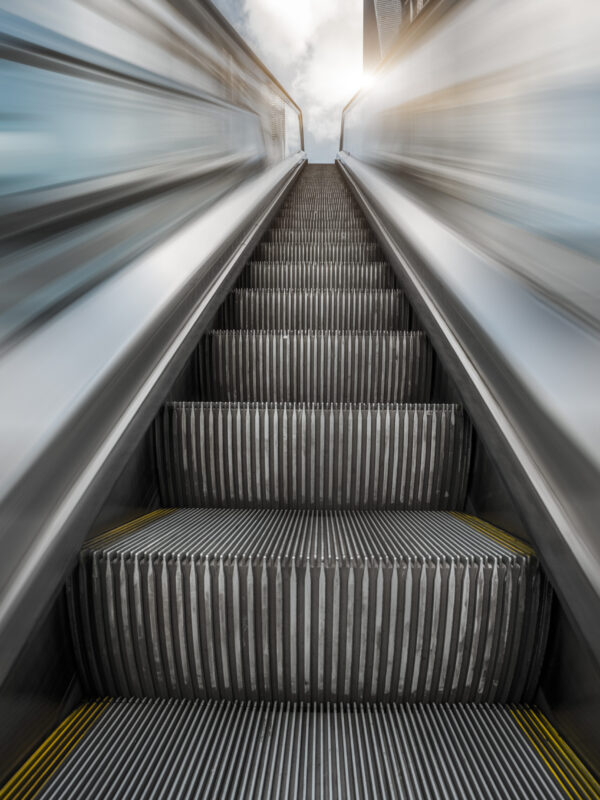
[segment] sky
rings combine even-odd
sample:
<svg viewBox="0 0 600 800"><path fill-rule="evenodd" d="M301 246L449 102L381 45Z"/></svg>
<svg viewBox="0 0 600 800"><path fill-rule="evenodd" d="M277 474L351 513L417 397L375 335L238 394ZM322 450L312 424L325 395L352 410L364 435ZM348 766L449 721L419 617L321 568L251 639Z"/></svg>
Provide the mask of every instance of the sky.
<svg viewBox="0 0 600 800"><path fill-rule="evenodd" d="M362 0L212 0L215 4L238 31L302 109L305 135L305 148L311 162L332 162L338 150L341 114L342 108L359 88L362 75Z"/></svg>

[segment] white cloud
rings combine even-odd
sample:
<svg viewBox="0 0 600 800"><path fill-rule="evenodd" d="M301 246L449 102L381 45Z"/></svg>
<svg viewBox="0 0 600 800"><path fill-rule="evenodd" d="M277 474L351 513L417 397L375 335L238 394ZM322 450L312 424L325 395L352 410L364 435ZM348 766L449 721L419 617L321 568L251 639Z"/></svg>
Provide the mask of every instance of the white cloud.
<svg viewBox="0 0 600 800"><path fill-rule="evenodd" d="M309 156L318 159L333 156L337 149L342 108L359 87L362 73L362 0L243 0L243 32L251 45L302 108Z"/></svg>

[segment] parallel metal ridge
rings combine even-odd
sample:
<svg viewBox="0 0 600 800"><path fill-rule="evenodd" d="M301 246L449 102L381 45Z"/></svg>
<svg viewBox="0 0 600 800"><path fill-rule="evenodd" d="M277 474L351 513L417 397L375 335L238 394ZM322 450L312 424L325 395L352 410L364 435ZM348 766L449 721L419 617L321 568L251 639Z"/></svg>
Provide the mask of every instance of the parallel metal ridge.
<svg viewBox="0 0 600 800"><path fill-rule="evenodd" d="M247 264L238 281L238 288L275 289L297 289L310 290L323 289L368 290L397 288L395 277L389 265L384 262L371 262L367 264L347 263L302 263L295 264L252 261Z"/></svg>
<svg viewBox="0 0 600 800"><path fill-rule="evenodd" d="M264 242L259 244L254 252L254 257L258 260L303 262L307 261L358 262L382 261L383 255L377 243L300 243Z"/></svg>
<svg viewBox="0 0 600 800"><path fill-rule="evenodd" d="M551 592L528 545L496 529L484 532L477 521L459 520L441 512L329 512L234 509L185 509L145 521L133 530L110 532L86 543L75 575L69 582L69 610L80 670L92 695L339 701L500 702L529 700L536 686L547 635Z"/></svg>
<svg viewBox="0 0 600 800"><path fill-rule="evenodd" d="M398 290L351 291L335 290L294 290L284 291L265 289L236 289L230 294L217 315L214 328L225 329L282 330L353 330L366 331L401 330L410 328L410 308L404 294Z"/></svg>
<svg viewBox="0 0 600 800"><path fill-rule="evenodd" d="M306 800L388 798L494 800L554 800L598 798L600 789L596 780L538 710L525 707L476 706L315 705L148 700L114 700L107 705L67 760L61 762L38 796L44 800L125 800L211 798L302 798ZM545 736L523 729L522 719L530 720ZM40 767L47 770L49 758L40 747Z"/></svg>
<svg viewBox="0 0 600 800"><path fill-rule="evenodd" d="M156 422L156 451L161 494L164 506L217 506L345 508L463 509L470 448L470 427L460 405L340 405L256 403L198 403L167 403Z"/></svg>
<svg viewBox="0 0 600 800"><path fill-rule="evenodd" d="M364 215L359 211L347 210L329 211L318 209L313 206L307 206L304 210L283 209L273 223L273 227L294 227L298 225L309 228L324 228L338 226L342 227L348 226L366 226Z"/></svg>
<svg viewBox="0 0 600 800"><path fill-rule="evenodd" d="M315 402L373 402L384 403L428 401L431 393L432 355L428 341L423 333L369 332L365 333L311 332L213 331L205 336L199 347L199 396L201 400Z"/></svg>
<svg viewBox="0 0 600 800"><path fill-rule="evenodd" d="M277 229L281 228L294 229L317 230L324 231L334 226L338 229L351 229L370 230L368 224L364 218L361 218L359 214L346 213L340 212L339 214L326 217L323 215L315 216L313 212L310 216L304 214L303 216L300 212L290 213L282 213L272 222L272 228Z"/></svg>
<svg viewBox="0 0 600 800"><path fill-rule="evenodd" d="M263 242L307 244L312 243L316 244L325 243L372 243L376 241L372 232L368 229L346 228L342 229L337 226L322 230L288 227L273 228L266 232L263 238Z"/></svg>

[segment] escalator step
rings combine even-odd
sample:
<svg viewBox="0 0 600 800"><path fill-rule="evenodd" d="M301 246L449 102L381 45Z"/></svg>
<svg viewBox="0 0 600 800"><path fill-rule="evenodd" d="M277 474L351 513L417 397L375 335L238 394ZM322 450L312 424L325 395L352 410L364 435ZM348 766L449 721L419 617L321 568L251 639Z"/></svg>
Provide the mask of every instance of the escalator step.
<svg viewBox="0 0 600 800"><path fill-rule="evenodd" d="M303 798L307 800L385 798L493 800L558 800L599 797L600 785L539 710L527 706L369 705L364 706L311 704L248 703L119 699L96 702L77 709L54 736L53 744L60 748L58 758L48 739L14 778L25 786L24 792L2 795L12 799L37 796L44 800L117 800L213 798Z"/></svg>
<svg viewBox="0 0 600 800"><path fill-rule="evenodd" d="M346 213L326 218L322 215L316 216L312 215L308 216L301 216L300 214L288 215L280 215L273 220L272 229L278 229L282 228L295 229L304 228L308 230L325 231L333 227L337 229L364 230L371 230L366 221L360 214L353 215Z"/></svg>
<svg viewBox="0 0 600 800"><path fill-rule="evenodd" d="M69 606L78 660L92 696L102 695L322 701L515 702L530 700L538 678L547 633L551 593L528 545L477 519L440 512L333 512L207 508L169 511L86 542L78 569L69 583Z"/></svg>
<svg viewBox="0 0 600 800"><path fill-rule="evenodd" d="M300 228L273 228L265 233L262 242L306 244L337 243L375 243L375 237L369 229L341 229L331 227L325 230L319 230Z"/></svg>
<svg viewBox="0 0 600 800"><path fill-rule="evenodd" d="M301 262L312 261L355 262L369 262L382 260L382 253L377 243L302 243L263 242L256 247L253 256L256 260Z"/></svg>
<svg viewBox="0 0 600 800"><path fill-rule="evenodd" d="M374 262L364 265L353 263L348 264L336 263L303 263L293 264L251 261L241 273L238 283L239 288L274 289L301 289L305 290L328 289L362 290L395 289L397 285L392 269L384 262Z"/></svg>
<svg viewBox="0 0 600 800"><path fill-rule="evenodd" d="M166 404L156 423L156 451L162 501L164 506L220 506L342 508L374 508L387 507L430 510L461 509L464 502L470 447L470 427L460 405L345 405L175 402Z"/></svg>
<svg viewBox="0 0 600 800"><path fill-rule="evenodd" d="M274 221L274 227L292 227L305 225L309 228L327 229L327 228L347 225L351 226L368 227L364 217L359 211L346 210L330 211L332 212L320 211L310 207L304 211L291 209L281 211Z"/></svg>
<svg viewBox="0 0 600 800"><path fill-rule="evenodd" d="M404 294L398 290L349 291L339 290L304 290L236 289L228 297L217 314L214 327L220 329L285 330L351 330L366 331L403 330L410 328L410 307Z"/></svg>
<svg viewBox="0 0 600 800"><path fill-rule="evenodd" d="M432 352L424 333L369 332L365 333L308 332L213 331L204 337L199 349L200 400L248 401L323 402L329 403L350 402L426 402L430 399L432 367Z"/></svg>

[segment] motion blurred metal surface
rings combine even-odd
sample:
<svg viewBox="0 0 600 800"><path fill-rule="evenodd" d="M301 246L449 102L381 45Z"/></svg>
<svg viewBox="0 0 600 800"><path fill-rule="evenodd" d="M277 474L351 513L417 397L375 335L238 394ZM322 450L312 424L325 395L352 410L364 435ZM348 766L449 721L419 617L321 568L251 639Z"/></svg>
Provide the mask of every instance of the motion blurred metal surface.
<svg viewBox="0 0 600 800"><path fill-rule="evenodd" d="M0 190L0 209L5 225L15 212L116 187L123 193L139 182L177 180L220 159L263 159L272 164L301 149L300 110L269 72L241 46L230 27L209 3L169 2L165 0L137 0L131 2L84 0L55 0L50 4L33 0L1 0L0 5L0 84L3 100L2 136L3 180Z"/></svg>
<svg viewBox="0 0 600 800"><path fill-rule="evenodd" d="M344 110L341 150L414 184L426 202L435 202L446 217L526 279L596 325L600 325L600 283L597 263L600 256L600 161L597 143L600 137L600 55L596 44L600 21L600 5L593 0L549 0L543 4L533 0L464 0L434 4L440 18L406 26L395 47L373 76L373 85L357 94Z"/></svg>
<svg viewBox="0 0 600 800"><path fill-rule="evenodd" d="M303 136L301 110L209 2L194 3L189 0L109 0L59 0L50 4L31 0L0 0L0 92L3 101L0 135L0 348L8 347L17 336L106 278L246 179L302 150Z"/></svg>

